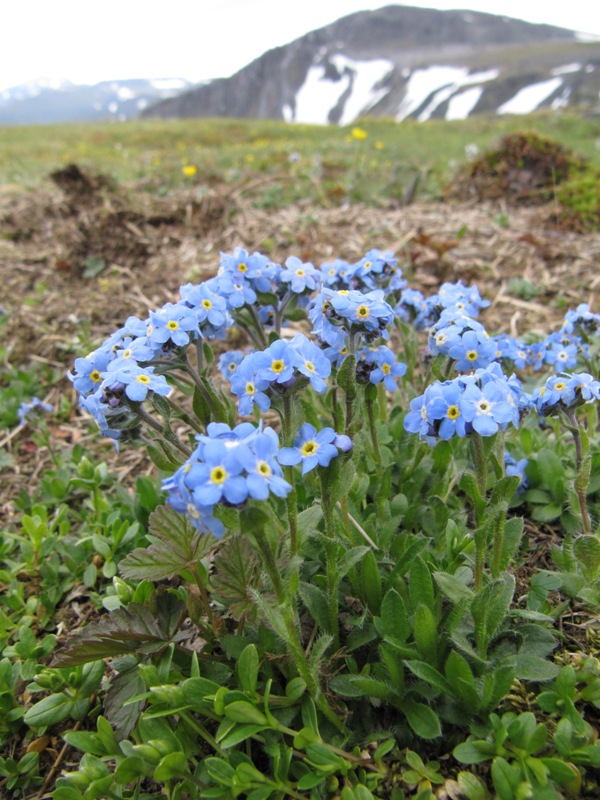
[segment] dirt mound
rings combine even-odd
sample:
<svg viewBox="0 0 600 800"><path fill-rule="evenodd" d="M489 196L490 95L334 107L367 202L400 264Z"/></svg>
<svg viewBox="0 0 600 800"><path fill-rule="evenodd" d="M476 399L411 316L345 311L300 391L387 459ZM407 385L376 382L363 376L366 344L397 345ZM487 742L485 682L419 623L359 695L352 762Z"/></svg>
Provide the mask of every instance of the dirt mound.
<svg viewBox="0 0 600 800"><path fill-rule="evenodd" d="M55 269L72 277L90 278L113 266L135 270L141 268L160 251L164 237L174 228L184 228L190 235L205 236L209 231L222 229L226 225L234 203L224 192L209 188L197 197L164 197L145 195L143 199L122 189L111 179L103 175L90 174L76 164L70 164L48 176L60 192L60 196L39 191L19 195L5 212L0 206L0 226L3 238L16 242L27 242L42 248Z"/></svg>
<svg viewBox="0 0 600 800"><path fill-rule="evenodd" d="M585 160L553 140L533 132L519 132L505 136L497 145L464 167L455 175L446 192L448 199L476 200L504 199L513 204L540 205L549 202L555 197L556 187L568 180L587 166Z"/></svg>

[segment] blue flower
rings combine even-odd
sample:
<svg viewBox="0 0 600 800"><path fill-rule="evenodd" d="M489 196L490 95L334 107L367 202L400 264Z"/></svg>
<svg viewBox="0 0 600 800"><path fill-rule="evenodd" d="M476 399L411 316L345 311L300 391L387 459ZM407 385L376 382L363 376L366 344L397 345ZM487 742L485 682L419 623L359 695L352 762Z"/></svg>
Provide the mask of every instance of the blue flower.
<svg viewBox="0 0 600 800"><path fill-rule="evenodd" d="M262 412L266 411L271 406L271 401L265 391L270 385L269 379L257 377L254 364L255 354L246 356L236 370L231 382L231 392L239 398L238 410L241 415L246 415L250 414L255 403Z"/></svg>
<svg viewBox="0 0 600 800"><path fill-rule="evenodd" d="M280 278L281 282L289 284L291 291L297 294L313 291L317 288L321 276L319 271L309 262L303 263L300 259L295 256L289 256L285 263L285 269L281 270Z"/></svg>
<svg viewBox="0 0 600 800"><path fill-rule="evenodd" d="M239 350L226 351L219 359L218 367L224 380L232 380L237 368L241 363L245 356L244 352Z"/></svg>
<svg viewBox="0 0 600 800"><path fill-rule="evenodd" d="M259 500L266 500L270 492L283 499L291 491L292 487L282 476L281 468L275 459L279 449L279 441L276 432L271 428L267 428L257 436L252 444L251 450L246 450L241 454L240 459L247 474L247 484L250 497Z"/></svg>
<svg viewBox="0 0 600 800"><path fill-rule="evenodd" d="M226 442L218 440L211 440L203 444L202 453L203 460L192 463L184 479L184 484L192 493L195 505L202 507L212 506L223 500L231 505L239 505L246 501L249 491L246 479L242 476L243 464L238 447L228 447Z"/></svg>
<svg viewBox="0 0 600 800"><path fill-rule="evenodd" d="M293 378L294 374L291 345L289 341L282 339L278 339L267 348L254 354L253 366L258 380L265 380L271 384L285 384Z"/></svg>
<svg viewBox="0 0 600 800"><path fill-rule="evenodd" d="M99 349L91 353L85 358L76 358L74 362L74 373L68 372L67 376L72 383L79 394L84 395L95 392L99 387L102 382L102 374L106 369L113 357L110 351Z"/></svg>
<svg viewBox="0 0 600 800"><path fill-rule="evenodd" d="M449 348L448 353L450 357L456 360L455 367L457 371L463 372L484 367L492 363L496 357L496 348L494 343L484 332L471 330L467 330L461 335L453 345Z"/></svg>
<svg viewBox="0 0 600 800"><path fill-rule="evenodd" d="M373 384L377 384L383 382L387 391L392 392L397 389L396 379L403 376L406 372L407 367L404 363L397 361L395 354L388 347L381 345L375 352L371 352L367 357L374 365L374 369L370 372L369 381Z"/></svg>
<svg viewBox="0 0 600 800"><path fill-rule="evenodd" d="M331 374L331 363L321 349L302 334L297 334L290 343L292 364L297 371L308 378L313 389L319 393L325 392L326 387L326 383L325 379Z"/></svg>
<svg viewBox="0 0 600 800"><path fill-rule="evenodd" d="M483 436L489 436L495 434L499 428L505 429L514 418L514 408L508 400L506 389L501 387L498 382L491 381L480 388L475 383L471 383L466 386L462 396L461 406L464 419L471 424L474 430Z"/></svg>
<svg viewBox="0 0 600 800"><path fill-rule="evenodd" d="M443 440L450 440L455 434L463 438L466 434L466 420L462 412L462 397L464 389L459 382L453 381L446 384L441 384L438 391L426 403L427 418L432 421L439 421L438 437Z"/></svg>
<svg viewBox="0 0 600 800"><path fill-rule="evenodd" d="M35 411L45 412L49 412L53 411L54 407L52 404L46 403L34 396L29 402L22 402L19 407L17 412L20 425L25 425L27 420L28 415Z"/></svg>
<svg viewBox="0 0 600 800"><path fill-rule="evenodd" d="M318 432L314 426L309 423L304 423L300 429L292 447L284 447L279 451L278 460L281 465L292 466L302 463L302 476L318 466L327 467L332 459L338 455L339 451L333 443L337 435L333 428L327 427Z"/></svg>
<svg viewBox="0 0 600 800"><path fill-rule="evenodd" d="M143 368L136 365L127 365L112 371L103 373L104 381L102 385L103 389L114 389L114 384L123 385L125 393L129 399L135 402L142 402L150 391L163 396L169 394L171 388L163 375L154 374L154 367Z"/></svg>
<svg viewBox="0 0 600 800"><path fill-rule="evenodd" d="M153 345L164 346L168 341L179 347L187 346L192 339L199 333L197 319L192 310L183 303L179 304L167 303L160 309L150 312L150 323L147 333L148 341Z"/></svg>

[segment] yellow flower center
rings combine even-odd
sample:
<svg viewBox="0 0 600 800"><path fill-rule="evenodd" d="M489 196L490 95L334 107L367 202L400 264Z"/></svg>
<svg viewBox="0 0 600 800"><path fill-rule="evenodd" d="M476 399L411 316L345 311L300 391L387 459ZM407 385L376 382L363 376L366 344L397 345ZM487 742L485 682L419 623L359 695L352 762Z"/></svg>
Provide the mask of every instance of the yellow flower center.
<svg viewBox="0 0 600 800"><path fill-rule="evenodd" d="M305 367L308 371L313 372L315 371L315 368L311 361L305 361Z"/></svg>
<svg viewBox="0 0 600 800"><path fill-rule="evenodd" d="M559 391L563 391L566 387L566 385L565 383L561 381L562 382L558 382L554 385L554 389Z"/></svg>
<svg viewBox="0 0 600 800"><path fill-rule="evenodd" d="M363 319L369 318L368 317L370 313L368 308L366 305L362 305L357 308L357 316Z"/></svg>
<svg viewBox="0 0 600 800"><path fill-rule="evenodd" d="M381 368L384 375L389 375L391 372L391 367L388 363L384 363Z"/></svg>
<svg viewBox="0 0 600 800"><path fill-rule="evenodd" d="M252 395L256 392L255 387L253 383L249 382L250 383L247 383L245 388L246 390L246 394L251 395Z"/></svg>
<svg viewBox="0 0 600 800"><path fill-rule="evenodd" d="M101 380L100 372L97 370L92 370L90 374L90 379L94 382L100 382Z"/></svg>
<svg viewBox="0 0 600 800"><path fill-rule="evenodd" d="M318 449L318 444L314 441L308 441L302 445L301 452L302 456L304 457L313 455Z"/></svg>
<svg viewBox="0 0 600 800"><path fill-rule="evenodd" d="M238 264L237 269L239 272L243 273L247 272L248 267L247 266L245 263L242 262Z"/></svg>
<svg viewBox="0 0 600 800"><path fill-rule="evenodd" d="M477 351L473 350L467 351L466 358L470 361L474 362L473 361L477 360L478 356L478 355Z"/></svg>
<svg viewBox="0 0 600 800"><path fill-rule="evenodd" d="M457 419L459 417L460 413L459 409L457 405L452 405L448 407L447 414L448 417L453 420Z"/></svg>
<svg viewBox="0 0 600 800"><path fill-rule="evenodd" d="M285 369L285 365L283 361L281 360L276 360L272 362L271 367L272 371L276 373L280 373Z"/></svg>
<svg viewBox="0 0 600 800"><path fill-rule="evenodd" d="M179 323L175 320L170 320L167 324L166 326L169 330L174 331L178 329L179 327Z"/></svg>
<svg viewBox="0 0 600 800"><path fill-rule="evenodd" d="M147 375L143 374L139 374L141 375L136 376L136 381L143 384L148 384L150 383L150 379Z"/></svg>
<svg viewBox="0 0 600 800"><path fill-rule="evenodd" d="M205 298L202 302L202 306L206 309L208 309L212 308L212 303L210 300L206 299Z"/></svg>
<svg viewBox="0 0 600 800"><path fill-rule="evenodd" d="M257 467L257 471L265 477L269 477L272 472L270 466L264 461L259 461Z"/></svg>
<svg viewBox="0 0 600 800"><path fill-rule="evenodd" d="M131 349L124 349L121 355L122 359L128 359L132 356L132 352Z"/></svg>
<svg viewBox="0 0 600 800"><path fill-rule="evenodd" d="M344 295L344 296L349 294L349 290L339 290L338 293L340 295ZM345 273L340 272L340 276L341 275Z"/></svg>
<svg viewBox="0 0 600 800"><path fill-rule="evenodd" d="M364 269L369 271L372 266L372 262L368 261L364 263Z"/></svg>
<svg viewBox="0 0 600 800"><path fill-rule="evenodd" d="M227 477L227 473L223 466L217 466L212 469L210 475L210 479L212 483L221 484L225 481Z"/></svg>
<svg viewBox="0 0 600 800"><path fill-rule="evenodd" d="M302 269L300 268L296 270L295 273L297 276L301 277L305 276L306 272Z"/></svg>

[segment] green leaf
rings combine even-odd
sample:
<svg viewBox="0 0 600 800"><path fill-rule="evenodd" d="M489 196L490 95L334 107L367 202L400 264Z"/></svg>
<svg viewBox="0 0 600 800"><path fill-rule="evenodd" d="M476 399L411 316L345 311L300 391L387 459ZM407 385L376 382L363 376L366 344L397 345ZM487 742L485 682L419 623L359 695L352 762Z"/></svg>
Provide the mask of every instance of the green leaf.
<svg viewBox="0 0 600 800"><path fill-rule="evenodd" d="M185 775L189 772L186 754L182 752L172 752L163 757L154 771L153 779L159 783L165 783L175 778L181 777Z"/></svg>
<svg viewBox="0 0 600 800"><path fill-rule="evenodd" d="M543 658L525 653L519 653L516 658L515 663L515 673L516 677L522 680L540 681L541 682L551 680L556 677L559 671L559 666Z"/></svg>
<svg viewBox="0 0 600 800"><path fill-rule="evenodd" d="M516 790L521 780L521 771L518 765L512 766L503 758L498 757L493 760L491 772L494 787L497 791L499 800L515 800L515 796Z"/></svg>
<svg viewBox="0 0 600 800"><path fill-rule="evenodd" d="M424 560L419 556L411 566L409 573L409 595L412 607L414 610L421 604L425 605L430 611L433 611L434 605L434 593L433 582L430 570Z"/></svg>
<svg viewBox="0 0 600 800"><path fill-rule="evenodd" d="M469 600L474 597L474 592L461 580L457 576L441 571L433 573L433 577L437 585L444 595L453 603L457 604L464 600Z"/></svg>
<svg viewBox="0 0 600 800"><path fill-rule="evenodd" d="M254 693L256 690L258 678L259 658L257 649L255 645L251 643L246 646L240 655L237 662L236 669L241 689L248 692Z"/></svg>
<svg viewBox="0 0 600 800"><path fill-rule="evenodd" d="M460 772L457 777L457 781L461 791L468 800L489 800L490 795L483 781L477 776L470 772Z"/></svg>
<svg viewBox="0 0 600 800"><path fill-rule="evenodd" d="M371 549L366 554L362 562L361 568L362 588L366 602L372 614L379 614L382 596L382 578L375 555Z"/></svg>
<svg viewBox="0 0 600 800"><path fill-rule="evenodd" d="M368 546L356 546L345 552L336 565L336 573L340 581L343 578L353 566L363 558L370 549Z"/></svg>
<svg viewBox="0 0 600 800"><path fill-rule="evenodd" d="M436 738L441 735L441 728L439 718L432 708L422 703L413 700L409 698L404 698L402 705L402 710L405 715L411 729L420 737L427 740Z"/></svg>
<svg viewBox="0 0 600 800"><path fill-rule="evenodd" d="M82 277L86 279L91 279L96 277L104 271L107 265L106 258L90 256L83 261L84 267L82 273Z"/></svg>
<svg viewBox="0 0 600 800"><path fill-rule="evenodd" d="M167 506L159 506L149 517L149 532L157 539L146 548L137 548L122 559L119 570L123 577L136 580L145 579L156 581L172 578L197 565L198 561L217 543L212 536L200 531L192 525L188 518Z"/></svg>
<svg viewBox="0 0 600 800"><path fill-rule="evenodd" d="M219 743L223 749L228 749L235 746L262 731L265 730L265 726L258 724L237 724L232 728L230 732L221 739Z"/></svg>
<svg viewBox="0 0 600 800"><path fill-rule="evenodd" d="M471 604L471 611L475 624L475 635L478 652L483 658L487 653L487 649L494 635L498 632L508 613L515 589L515 578L511 575L506 575L501 578L487 585L476 595Z"/></svg>
<svg viewBox="0 0 600 800"><path fill-rule="evenodd" d="M462 699L468 707L477 710L480 704L473 673L466 659L457 652L453 650L448 657L445 666L445 671L446 677L452 688L452 694Z"/></svg>
<svg viewBox="0 0 600 800"><path fill-rule="evenodd" d="M453 694L452 687L445 677L436 669L428 663L421 661L413 661L409 660L405 662L405 666L409 668L412 673L443 693L451 696Z"/></svg>
<svg viewBox="0 0 600 800"><path fill-rule="evenodd" d="M134 756L129 756L119 763L114 773L114 779L117 784L124 785L135 781L139 778L146 775L147 769L142 758Z"/></svg>
<svg viewBox="0 0 600 800"><path fill-rule="evenodd" d="M502 478L495 484L491 494L490 503L492 506L501 503L508 502L514 495L519 484L520 480L519 476L506 476Z"/></svg>
<svg viewBox="0 0 600 800"><path fill-rule="evenodd" d="M549 504L544 506L539 505L533 506L531 513L531 517L534 521L543 522L550 522L559 518L562 513L562 505Z"/></svg>
<svg viewBox="0 0 600 800"><path fill-rule="evenodd" d="M411 632L411 627L408 618L404 601L398 592L393 588L386 592L381 605L381 616L375 619L376 628L383 639L404 643L408 638Z"/></svg>
<svg viewBox="0 0 600 800"><path fill-rule="evenodd" d="M518 550L522 539L524 524L523 518L514 517L509 519L505 522L503 540L498 567L500 572L502 572L507 569Z"/></svg>
<svg viewBox="0 0 600 800"><path fill-rule="evenodd" d="M226 718L236 722L267 726L267 718L263 713L249 702L238 700L225 705L224 714Z"/></svg>
<svg viewBox="0 0 600 800"><path fill-rule="evenodd" d="M452 752L453 757L462 764L475 764L484 762L490 760L491 756L489 749L489 743L478 740L473 736L469 736L467 740L456 746ZM481 745L488 745L485 748Z"/></svg>
<svg viewBox="0 0 600 800"><path fill-rule="evenodd" d="M53 725L65 719L69 716L75 705L75 701L61 692L49 695L36 703L26 712L23 718L27 725L33 728L38 728Z"/></svg>
<svg viewBox="0 0 600 800"><path fill-rule="evenodd" d="M327 598L323 591L313 584L301 582L299 588L299 595L310 614L322 630L333 633L330 617Z"/></svg>
<svg viewBox="0 0 600 800"><path fill-rule="evenodd" d="M588 535L582 535L575 539L573 543L573 552L581 570L584 576L588 580L594 580L598 575L600 568L600 540L594 536Z"/></svg>
<svg viewBox="0 0 600 800"><path fill-rule="evenodd" d="M416 607L414 617L414 630L413 632L415 643L423 659L435 666L438 661L438 634L436 622L432 612L429 607L421 603Z"/></svg>

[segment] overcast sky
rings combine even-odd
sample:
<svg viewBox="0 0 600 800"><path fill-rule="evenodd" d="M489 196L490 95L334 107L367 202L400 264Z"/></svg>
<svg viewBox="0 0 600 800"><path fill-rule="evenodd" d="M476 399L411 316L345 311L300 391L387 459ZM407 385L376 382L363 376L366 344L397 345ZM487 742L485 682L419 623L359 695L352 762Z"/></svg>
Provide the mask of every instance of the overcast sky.
<svg viewBox="0 0 600 800"><path fill-rule="evenodd" d="M296 2L281 0L101 0L4 0L0 14L0 90L42 77L70 80L75 83L94 83L111 79L180 77L196 82L231 75L267 50L284 44L355 11L379 8L394 3L383 0L303 0ZM533 22L551 24L600 36L600 2L596 0L571 0L551 2L540 0L413 0L405 5L444 9L465 8L510 16Z"/></svg>

